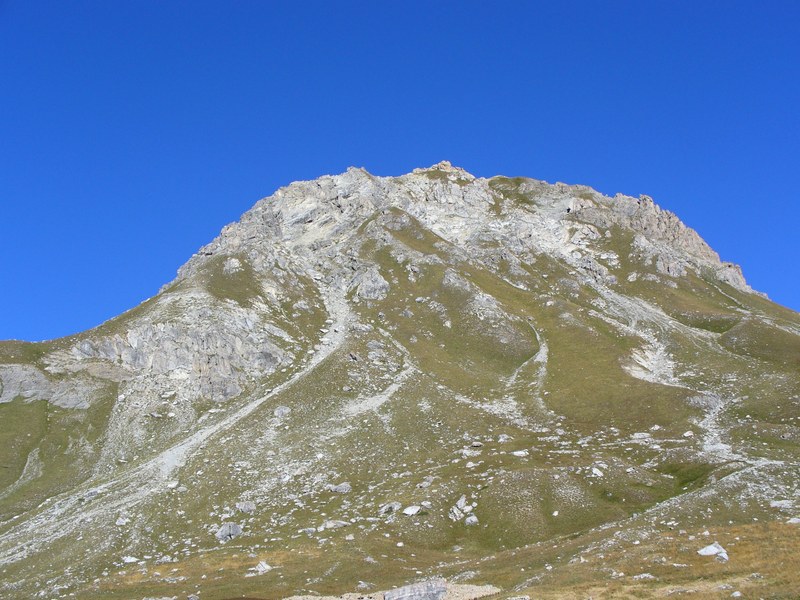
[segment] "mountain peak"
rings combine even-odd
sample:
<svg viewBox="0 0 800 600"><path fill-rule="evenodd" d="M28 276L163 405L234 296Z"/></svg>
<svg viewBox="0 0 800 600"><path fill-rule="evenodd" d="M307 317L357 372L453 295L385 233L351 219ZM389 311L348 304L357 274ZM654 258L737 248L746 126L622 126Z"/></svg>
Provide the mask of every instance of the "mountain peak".
<svg viewBox="0 0 800 600"><path fill-rule="evenodd" d="M447 172L466 173L464 169L452 165L450 161L444 160L433 165L427 169L415 169L414 172L419 172L427 170L438 170Z"/></svg>
<svg viewBox="0 0 800 600"><path fill-rule="evenodd" d="M676 215L657 206L648 195L637 198L618 194L611 199L587 186L548 183L527 178L497 176L488 180L478 178L444 160L429 168L418 168L400 177L374 177L362 169L350 169L341 175L327 176L308 182L296 182L259 203L209 245L201 249L200 256L223 252L225 243L236 253L244 246L269 245L276 234L288 244L311 244L315 249L334 244L358 230L376 210L394 209L406 212L445 241L471 247L487 236L494 236L498 244L524 245L533 254L549 253L610 283L623 277L638 277L634 272L619 273L620 258L614 249L614 238L632 236L632 252L643 267L649 264L667 282L688 272L711 277L747 292L752 292L737 266L723 262L695 231L684 225Z"/></svg>

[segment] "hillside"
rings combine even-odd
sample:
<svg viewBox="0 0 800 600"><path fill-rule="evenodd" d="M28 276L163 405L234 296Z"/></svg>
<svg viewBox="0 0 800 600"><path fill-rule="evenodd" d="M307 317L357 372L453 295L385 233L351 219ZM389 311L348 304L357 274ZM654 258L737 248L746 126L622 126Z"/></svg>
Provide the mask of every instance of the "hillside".
<svg viewBox="0 0 800 600"><path fill-rule="evenodd" d="M734 590L763 597L794 597L800 576L787 566L800 548L798 463L800 459L800 315L751 290L737 266L723 261L692 229L647 197L605 196L587 187L500 176L482 180L446 162L399 177L378 178L360 169L288 186L263 199L188 261L154 298L88 332L44 343L0 342L0 596L22 598L253 597L269 599L312 593L370 592L433 577L502 589L498 597L645 597L692 589L706 597L729 597ZM727 552L727 562L696 553L716 540Z"/></svg>

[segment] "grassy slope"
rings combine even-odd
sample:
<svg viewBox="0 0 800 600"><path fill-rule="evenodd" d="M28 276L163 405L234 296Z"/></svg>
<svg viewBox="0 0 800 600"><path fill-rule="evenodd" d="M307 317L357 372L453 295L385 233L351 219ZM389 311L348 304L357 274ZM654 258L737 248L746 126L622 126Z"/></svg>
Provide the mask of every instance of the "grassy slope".
<svg viewBox="0 0 800 600"><path fill-rule="evenodd" d="M773 597L789 597L799 583L795 573L782 567L798 548L798 529L778 523L743 524L743 513L727 508L708 515L697 509L698 526L684 534L666 528L637 546L619 540L588 552L587 548L609 541L617 527L598 531L600 525L627 519L666 499L700 488L711 477L723 475L728 467L696 461L681 435L701 414L685 389L648 383L628 376L619 361L641 343L587 314L597 296L588 287L575 290L560 284L570 273L559 263L543 256L527 268L526 285L537 292L523 292L413 222L409 228L389 232L397 245L448 262L477 289L497 300L506 316L494 327L471 314L472 293L442 285L446 267L431 262L421 265L414 283L388 247L363 246L364 258L374 258L393 291L385 300L357 305L361 320L373 324L373 332L355 336L308 377L257 410L235 435L228 434L193 458L181 477L191 493L162 492L144 507L139 539L119 537L110 553L95 556L85 574L91 580L127 552L170 553L177 561L161 566L115 568L97 584L79 591L82 598L136 598L202 590L204 599L242 595L275 599L299 589L339 594L366 580L384 588L435 572L451 576L473 569L475 580L509 588L536 574L537 586L520 591L539 597L647 597L689 586L712 598L718 584L730 583L748 593L767 583ZM743 316L742 309L787 325L798 324L797 315L763 300L690 275L673 289L648 281L627 282L629 241L614 237L621 260L619 290L650 302L681 323L716 337L706 346L677 335L671 349L678 362L704 365L697 378L743 396L723 417L750 417L736 437L769 457L797 457L797 443L784 437L796 427L798 390L796 335L777 335L760 320ZM81 417L45 405L18 401L0 406L0 418L32 435L5 434L0 476L11 482L25 465L21 457L38 444L46 467L45 489L32 488L0 505L10 513L80 477L65 451L75 435L98 441L109 407L105 402ZM232 519L246 523L246 535L221 547L206 528L257 485L274 486L277 504ZM212 264L204 283L216 298L248 306L262 294L247 263L240 273L223 275L220 260ZM294 301L311 295L313 282L301 281L297 296L284 299L279 311L280 324L310 348L325 319L324 311L293 312ZM343 497L308 487L312 473L303 473L280 485L280 462L322 453L315 467L326 480L352 482L354 492ZM360 400L360 385L369 378L378 394L396 374L412 364L418 369L396 395L375 410L342 419L342 410ZM547 341L549 354L544 403L557 417L541 409L530 386L509 387L506 380L518 369L530 380L536 372L528 363L540 348L532 327ZM710 536L731 547L734 560L724 565L696 555L702 519L714 524ZM451 523L444 514L463 492L478 502L479 527ZM378 517L377 507L389 500L409 504L433 498L434 507L415 518ZM38 362L51 345L0 344L0 360ZM491 184L506 202L535 202L535 193L519 191L520 181L495 178ZM537 425L536 431L480 407L499 403L507 394L516 397L519 417ZM660 424L663 453L628 443L628 435ZM352 526L310 538L297 529L319 525L323 518L356 519ZM401 343L402 350L385 343L385 358L371 364L367 342L386 340L385 333ZM73 562L75 548L66 540L52 549L54 569ZM245 578L248 569L262 559L279 567L263 577ZM132 315L126 314L97 331L110 333L123 330ZM459 453L474 439L484 444L476 458L466 459ZM774 374L768 381L742 375L755 364ZM272 413L279 404L293 408L287 423L277 423ZM278 374L248 392L255 394L289 376ZM598 463L609 465L602 480L586 475ZM291 493L301 494L303 506L279 503ZM631 574L650 571L658 580L632 581ZM526 459L508 454L520 448L530 451ZM568 564L578 554L586 555L588 563ZM444 307L447 319L430 306L432 300ZM434 479L428 488L417 487L426 475ZM182 552L184 539L192 540L191 553ZM501 433L512 441L498 443Z"/></svg>

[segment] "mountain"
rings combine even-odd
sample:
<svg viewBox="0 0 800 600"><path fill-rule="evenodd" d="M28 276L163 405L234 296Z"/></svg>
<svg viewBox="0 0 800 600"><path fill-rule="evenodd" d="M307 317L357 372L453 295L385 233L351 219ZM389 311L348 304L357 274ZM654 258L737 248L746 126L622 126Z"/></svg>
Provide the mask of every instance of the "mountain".
<svg viewBox="0 0 800 600"><path fill-rule="evenodd" d="M375 177L361 169L287 186L257 204L190 259L154 298L88 332L43 343L1 342L0 349L0 596L5 598L282 597L307 594L375 591L434 577L500 588L499 597L527 594L537 598L646 597L690 590L705 597L728 597L735 591L769 597L794 597L800 578L790 567L800 546L798 468L800 457L800 316L750 289L737 266L723 261L693 230L647 197L606 197L588 187L510 177L477 178L445 162L398 177Z"/></svg>

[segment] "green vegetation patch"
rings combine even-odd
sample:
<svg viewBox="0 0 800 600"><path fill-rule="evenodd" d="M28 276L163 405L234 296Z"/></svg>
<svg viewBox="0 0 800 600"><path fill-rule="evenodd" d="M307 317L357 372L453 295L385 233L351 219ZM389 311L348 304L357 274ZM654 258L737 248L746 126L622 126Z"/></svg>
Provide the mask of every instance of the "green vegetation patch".
<svg viewBox="0 0 800 600"><path fill-rule="evenodd" d="M51 350L51 344L44 342L37 343L13 340L0 342L0 364L35 364L45 355Z"/></svg>
<svg viewBox="0 0 800 600"><path fill-rule="evenodd" d="M432 180L447 183L453 183L463 187L472 182L471 178L459 177L451 178L447 172L437 169L429 169L422 172L425 176Z"/></svg>
<svg viewBox="0 0 800 600"><path fill-rule="evenodd" d="M535 206L537 193L530 189L526 189L527 185L534 183L530 179L519 177L510 178L508 177L494 177L488 181L490 188L502 199L523 206Z"/></svg>
<svg viewBox="0 0 800 600"><path fill-rule="evenodd" d="M37 506L46 499L76 486L90 475L98 457L112 407L117 397L118 387L116 383L109 383L103 397L84 410L57 407L45 401L38 401L26 404L17 401L0 405L0 422L18 425L13 431L5 427L0 450L0 461L11 469L3 469L19 475L29 454L34 448L38 448L38 460L41 465L36 477L31 479L0 500L0 522L6 518ZM17 479L12 475L3 479L7 484ZM12 455L17 451L23 454L16 458Z"/></svg>
<svg viewBox="0 0 800 600"><path fill-rule="evenodd" d="M213 296L221 300L233 300L242 306L249 307L254 299L261 297L262 290L252 266L243 256L224 256L220 255L212 258L207 265L207 277L206 288ZM231 262L236 266L230 268ZM229 268L225 269L228 263Z"/></svg>
<svg viewBox="0 0 800 600"><path fill-rule="evenodd" d="M396 239L415 251L428 255L435 255L447 260L451 259L446 251L442 250L443 247L450 246L448 242L421 225L417 219L398 209L392 207L391 212L394 216L408 220L408 225L401 228L393 228L391 232ZM375 249L375 243L371 240L362 247L361 253L367 258Z"/></svg>
<svg viewBox="0 0 800 600"><path fill-rule="evenodd" d="M0 421L3 425L0 429L0 493L17 480L22 473L29 455L34 448L38 445L46 429L46 421L47 401L26 402L20 397L11 402L0 404Z"/></svg>
<svg viewBox="0 0 800 600"><path fill-rule="evenodd" d="M641 280L629 285L631 292L658 306L676 320L688 326L716 333L724 333L738 323L742 317L738 304L707 282L690 272L685 276L677 280L678 286L674 288L659 282Z"/></svg>
<svg viewBox="0 0 800 600"><path fill-rule="evenodd" d="M691 462L668 462L659 465L659 471L675 478L676 485L679 489L701 487L715 467L711 464Z"/></svg>
<svg viewBox="0 0 800 600"><path fill-rule="evenodd" d="M685 402L690 394L686 389L650 383L630 376L622 368L620 358L628 355L639 343L639 339L599 333L605 325L591 320L592 328L583 326L579 322L546 323L545 336L551 349L546 387L551 393L546 403L559 413L563 414L588 431L594 430L598 423L615 426L624 431L643 431L655 424L677 428L685 426L693 411Z"/></svg>
<svg viewBox="0 0 800 600"><path fill-rule="evenodd" d="M739 323L720 336L719 343L732 352L771 362L783 366L795 369L800 367L800 336L788 332L752 319L748 319Z"/></svg>
<svg viewBox="0 0 800 600"><path fill-rule="evenodd" d="M733 302L737 302L740 306L753 312L759 314L766 316L774 320L778 323L800 326L800 313L794 311L773 302L767 298L757 294L748 293L737 289L727 284L713 279L713 285L718 292L729 298Z"/></svg>
<svg viewBox="0 0 800 600"><path fill-rule="evenodd" d="M443 284L446 268L439 265L426 265L421 268L416 282L412 283L402 273L403 267L393 259L387 247L377 252L376 258L384 277L390 281L398 273L388 298L377 305L396 330L398 339L402 340L416 360L443 383L465 393L479 390L484 393L498 384L498 377L506 377L535 354L538 348L535 335L528 325L502 314L484 319L478 314L480 309L473 305L475 292ZM375 310L362 308L366 313Z"/></svg>

